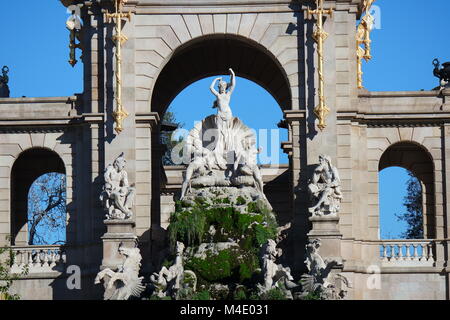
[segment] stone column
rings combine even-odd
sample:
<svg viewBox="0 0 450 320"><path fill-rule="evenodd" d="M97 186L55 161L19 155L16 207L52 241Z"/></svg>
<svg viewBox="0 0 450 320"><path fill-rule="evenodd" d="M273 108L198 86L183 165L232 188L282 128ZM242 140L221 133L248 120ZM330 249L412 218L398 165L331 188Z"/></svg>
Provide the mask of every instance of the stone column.
<svg viewBox="0 0 450 320"><path fill-rule="evenodd" d="M448 239L450 234L450 186L448 185L450 180L450 124L444 124L443 135L443 143L444 151L443 149L444 163L445 167L443 168L444 172L444 181L443 181L445 193L443 194L444 198L444 231L443 238ZM447 292L450 292L450 271L448 265L450 254L450 241L444 240L440 245L438 242L437 247L436 254L437 262L436 260L437 267L447 267L446 269L447 275L446 280ZM449 96L444 96L444 99L450 99L450 89L445 90ZM447 299L450 299L450 294L447 294Z"/></svg>
<svg viewBox="0 0 450 320"><path fill-rule="evenodd" d="M304 260L305 250L307 239L306 235L309 230L309 223L307 219L307 196L305 187L307 182L306 167L306 110L289 110L284 112L284 116L288 124L289 132L289 141L283 144L283 151L289 155L290 171L291 195L292 225L294 246L293 251L293 261L294 269L300 269Z"/></svg>
<svg viewBox="0 0 450 320"><path fill-rule="evenodd" d="M159 168L153 169L152 142L154 132L158 127L160 120L158 113L154 112L148 113L140 113L136 114L136 181L136 187L137 191L135 207L136 209L136 234L139 238L139 244L143 261L147 261L142 267L145 273L150 271L151 265L148 261L152 261L151 256L151 248L152 218L153 213L157 214L159 211L152 210L153 196L159 197L159 193L155 192L153 187L154 179L157 179L160 172Z"/></svg>

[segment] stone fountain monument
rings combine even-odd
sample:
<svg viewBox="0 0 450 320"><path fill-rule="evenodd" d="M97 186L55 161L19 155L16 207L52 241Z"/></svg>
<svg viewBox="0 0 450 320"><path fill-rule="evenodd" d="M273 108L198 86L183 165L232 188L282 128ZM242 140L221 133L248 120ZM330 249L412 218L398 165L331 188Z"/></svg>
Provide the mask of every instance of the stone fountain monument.
<svg viewBox="0 0 450 320"><path fill-rule="evenodd" d="M236 79L233 70L229 68L230 78L229 84L220 78L215 78L210 87L211 92L216 98L213 107L217 109L217 114L209 116L196 124L185 140L184 156L187 157L188 163L183 182L181 196L176 206L176 211L171 215L168 233L173 252L159 272L155 272L151 277L155 296L160 298L169 297L176 299L192 298L195 294L207 292L212 299L232 299L253 294L263 295L272 289L278 288L285 291L287 297L293 297L288 290L296 286L290 273L290 269L275 263L278 257L277 240L283 228L279 228L275 216L263 190L263 182L256 158L260 150L256 148L256 136L239 118L233 116L230 106L231 97L236 85Z"/></svg>

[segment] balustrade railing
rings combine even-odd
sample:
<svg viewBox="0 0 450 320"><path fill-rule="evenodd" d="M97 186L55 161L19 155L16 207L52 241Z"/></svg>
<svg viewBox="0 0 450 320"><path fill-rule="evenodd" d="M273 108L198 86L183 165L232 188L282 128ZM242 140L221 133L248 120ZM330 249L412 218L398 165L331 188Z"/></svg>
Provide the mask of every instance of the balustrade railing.
<svg viewBox="0 0 450 320"><path fill-rule="evenodd" d="M14 246L11 248L13 252L13 258L10 272L19 274L28 273L42 273L56 271L60 271L66 262L66 254L63 246L59 245L45 245L39 246Z"/></svg>
<svg viewBox="0 0 450 320"><path fill-rule="evenodd" d="M414 261L417 262L431 262L435 260L434 253L433 254L434 246L434 242L430 240L383 240L379 242L380 250L380 257L382 261L389 262Z"/></svg>

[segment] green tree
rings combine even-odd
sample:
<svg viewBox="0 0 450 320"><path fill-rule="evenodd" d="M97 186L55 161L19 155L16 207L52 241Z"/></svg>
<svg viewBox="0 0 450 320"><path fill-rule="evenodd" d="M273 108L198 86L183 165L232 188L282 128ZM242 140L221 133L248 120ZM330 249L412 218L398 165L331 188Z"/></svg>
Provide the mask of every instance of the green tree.
<svg viewBox="0 0 450 320"><path fill-rule="evenodd" d="M396 216L399 221L405 221L407 224L407 230L401 234L401 237L407 239L423 239L424 235L423 228L423 212L422 191L422 187L420 181L410 172L408 172L409 176L407 183L407 194L404 198L404 203L403 203L406 208L406 213L401 214Z"/></svg>
<svg viewBox="0 0 450 320"><path fill-rule="evenodd" d="M172 137L173 131L161 131L161 143L167 147L166 151L164 154L162 159L163 165L175 165L171 155L173 150L175 146L182 142L182 136L177 140L173 140ZM163 124L169 124L176 125L178 129L184 125L177 121L175 114L170 109L163 115Z"/></svg>

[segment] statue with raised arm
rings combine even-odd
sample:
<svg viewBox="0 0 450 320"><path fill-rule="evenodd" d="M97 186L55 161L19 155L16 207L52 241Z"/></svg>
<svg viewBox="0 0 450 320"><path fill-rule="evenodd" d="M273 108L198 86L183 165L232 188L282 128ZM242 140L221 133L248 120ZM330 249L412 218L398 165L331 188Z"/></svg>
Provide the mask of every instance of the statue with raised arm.
<svg viewBox="0 0 450 320"><path fill-rule="evenodd" d="M129 219L132 217L132 213L131 209L134 203L135 191L134 185L129 185L127 173L124 169L126 164L126 161L122 152L119 157L115 159L112 165L110 164L105 170L104 178L105 182L100 198L104 206L106 212L106 219Z"/></svg>
<svg viewBox="0 0 450 320"><path fill-rule="evenodd" d="M236 79L234 71L230 67L230 83L225 82L221 77L215 78L210 86L210 90L216 97L213 108L217 108L217 114L210 115L194 125L184 141L183 157L187 166L181 189L181 199L188 203L192 203L197 195L203 193L202 198L214 188L223 188L224 192L241 192L244 186L253 199L261 199L269 210L272 209L263 192L263 182L262 175L257 163L257 154L261 151L256 146L256 136L253 130L244 124L239 118L234 116L230 107L231 96L236 86ZM208 191L203 192L202 189L207 189Z"/></svg>
<svg viewBox="0 0 450 320"><path fill-rule="evenodd" d="M216 117L218 133L219 135L215 150L218 152L230 150L232 149L232 135L230 131L231 124L233 117L230 105L231 96L235 88L236 84L235 73L231 68L229 69L230 75L230 83L223 81L221 77L214 79L210 87L211 92L213 93L217 100L214 103L213 108L217 108L217 115ZM219 81L218 86L218 91L215 90L216 82Z"/></svg>
<svg viewBox="0 0 450 320"><path fill-rule="evenodd" d="M319 155L319 164L315 170L312 178L308 186L309 193L311 198L311 201L316 203L308 209L310 213L316 216L335 215L339 212L340 207L340 203L343 197L340 187L341 184L337 168L332 165L330 157L325 155Z"/></svg>

